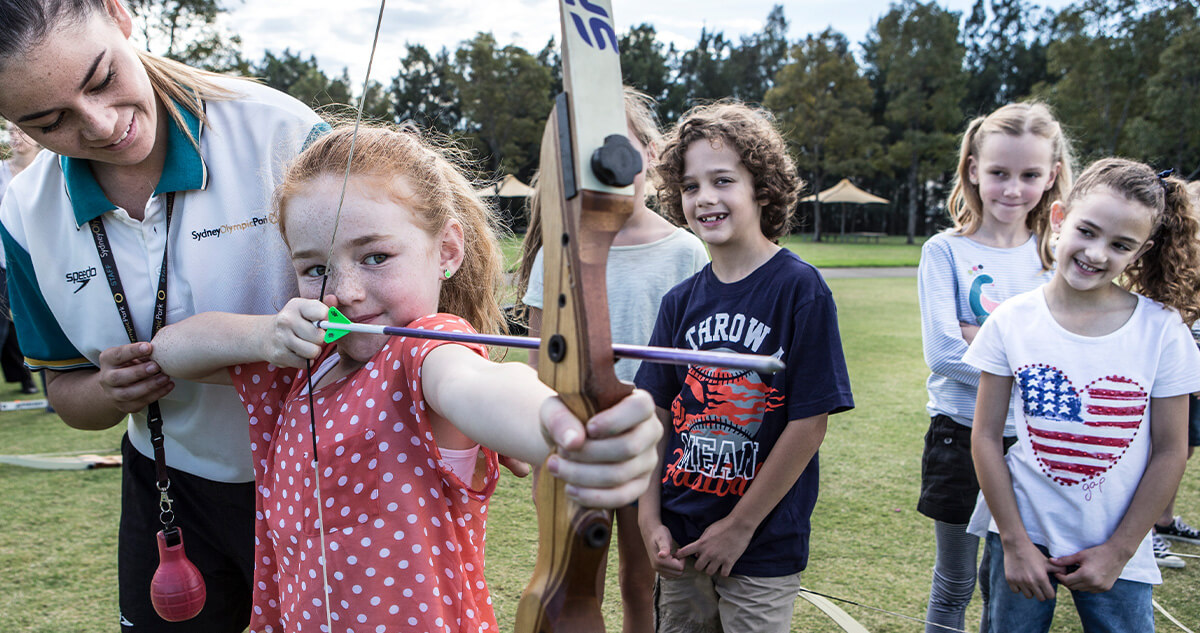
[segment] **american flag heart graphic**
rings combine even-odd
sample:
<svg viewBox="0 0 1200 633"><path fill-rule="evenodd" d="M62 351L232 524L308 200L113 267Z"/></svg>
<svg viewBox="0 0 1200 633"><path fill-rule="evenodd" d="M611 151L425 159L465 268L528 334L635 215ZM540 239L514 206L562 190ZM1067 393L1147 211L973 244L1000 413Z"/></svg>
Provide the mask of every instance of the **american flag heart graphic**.
<svg viewBox="0 0 1200 633"><path fill-rule="evenodd" d="M1015 373L1024 403L1024 417L1034 453L1045 474L1062 485L1071 486L1087 481L1104 473L1119 461L1140 429L1149 400L1147 392L1135 381L1119 376L1105 376L1088 384L1080 395L1062 371L1048 365L1038 364L1021 367Z"/></svg>

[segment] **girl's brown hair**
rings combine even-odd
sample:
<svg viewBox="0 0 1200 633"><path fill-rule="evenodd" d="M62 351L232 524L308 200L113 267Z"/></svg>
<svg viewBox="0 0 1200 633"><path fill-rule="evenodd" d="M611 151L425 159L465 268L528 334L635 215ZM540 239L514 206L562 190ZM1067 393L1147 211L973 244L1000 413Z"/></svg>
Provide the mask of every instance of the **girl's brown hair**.
<svg viewBox="0 0 1200 633"><path fill-rule="evenodd" d="M1070 142L1048 106L1037 102L1004 105L987 116L978 117L971 121L963 135L958 166L954 186L948 202L948 209L956 231L963 235L970 235L978 230L983 220L983 208L978 186L970 181L969 172L971 160L978 160L984 138L991 134L1002 133L1015 138L1028 134L1050 141L1051 146L1051 170L1057 163L1059 170L1053 186L1044 192L1039 202L1026 216L1026 227L1037 236L1039 252L1044 268L1048 270L1054 262L1050 244L1051 228L1049 207L1054 201L1063 199L1071 189L1073 157Z"/></svg>
<svg viewBox="0 0 1200 633"><path fill-rule="evenodd" d="M467 164L465 151L444 139L434 139L432 133L424 136L414 128L361 124L355 137L353 126L344 125L318 139L302 153L289 168L274 194L274 207L279 211L281 231L286 225L284 218L287 201L308 183L319 177L332 176L341 181L349 170L349 175L377 179L386 185L401 177L416 195L403 201L414 210L416 223L431 235L438 235L449 219L456 219L463 227L465 253L461 268L442 284L437 310L463 317L479 332L492 333L504 331L504 320L497 301L503 274L503 257L498 241L498 225L495 214L477 195L470 180L461 171Z"/></svg>
<svg viewBox="0 0 1200 633"><path fill-rule="evenodd" d="M1190 324L1200 318L1200 242L1196 239L1200 228L1185 181L1169 176L1161 176L1145 164L1120 158L1106 158L1093 163L1078 178L1065 204L1067 214L1075 203L1097 188L1107 188L1113 193L1147 208L1152 212L1152 227L1149 238L1154 244L1125 269L1120 280L1121 286L1178 310L1186 323Z"/></svg>
<svg viewBox="0 0 1200 633"><path fill-rule="evenodd" d="M774 242L789 232L799 191L804 186L788 153L783 138L774 125L773 117L768 111L733 101L721 101L710 105L698 106L688 111L666 138L656 170L661 181L658 185L659 201L666 216L676 224L686 226L682 208L681 190L685 166L684 155L691 144L699 140L727 145L736 152L753 177L755 198L762 203L760 224L763 235Z"/></svg>

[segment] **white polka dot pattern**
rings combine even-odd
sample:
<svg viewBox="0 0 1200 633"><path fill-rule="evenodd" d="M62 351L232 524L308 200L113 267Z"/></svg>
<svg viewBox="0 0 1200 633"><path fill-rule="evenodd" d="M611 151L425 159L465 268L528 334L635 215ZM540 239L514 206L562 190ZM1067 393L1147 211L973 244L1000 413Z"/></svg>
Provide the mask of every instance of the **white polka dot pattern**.
<svg viewBox="0 0 1200 633"><path fill-rule="evenodd" d="M395 337L358 372L314 392L322 505L329 561L330 609L335 629L350 631L498 631L483 572L487 502L495 486L499 463L493 451L480 449L488 468L479 489L469 488L443 464L426 417L418 370L429 351L446 342ZM321 632L325 629L325 613L308 404L304 372L261 363L236 367L230 374L249 414L257 485L256 560L251 631ZM473 329L457 316L438 314L415 320L409 327L469 332ZM466 346L486 357L483 346Z"/></svg>

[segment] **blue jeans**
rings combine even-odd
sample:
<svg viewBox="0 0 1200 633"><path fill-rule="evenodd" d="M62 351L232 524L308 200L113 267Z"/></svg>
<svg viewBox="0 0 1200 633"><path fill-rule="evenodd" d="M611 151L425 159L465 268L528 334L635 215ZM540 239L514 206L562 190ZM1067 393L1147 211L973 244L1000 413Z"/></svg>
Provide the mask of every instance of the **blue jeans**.
<svg viewBox="0 0 1200 633"><path fill-rule="evenodd" d="M1154 632L1154 622L1152 599L1152 584L1118 579L1110 591L1100 593L1070 592L1086 633ZM1050 628L1056 603L1054 597L1043 602L1009 590L1005 576L1003 550L998 533L989 533L986 540L987 553L991 558L990 574L991 590L988 603L990 628L994 633L1033 632L1047 632ZM1059 585L1053 575L1050 579L1054 589ZM1039 549L1046 553L1046 549L1039 545Z"/></svg>

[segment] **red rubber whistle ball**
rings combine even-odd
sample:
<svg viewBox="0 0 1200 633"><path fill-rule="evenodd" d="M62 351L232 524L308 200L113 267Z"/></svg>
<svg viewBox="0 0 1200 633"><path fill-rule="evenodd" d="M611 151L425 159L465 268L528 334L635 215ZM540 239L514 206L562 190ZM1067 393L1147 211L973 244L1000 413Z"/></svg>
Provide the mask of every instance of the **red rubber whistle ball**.
<svg viewBox="0 0 1200 633"><path fill-rule="evenodd" d="M151 582L151 602L156 612L166 621L177 622L194 618L202 609L206 599L206 589L202 575L186 556L183 541L181 528L176 527L158 532L157 541L160 562Z"/></svg>

